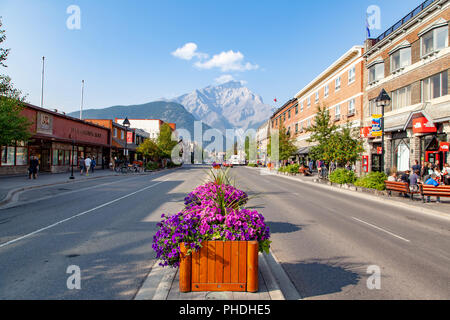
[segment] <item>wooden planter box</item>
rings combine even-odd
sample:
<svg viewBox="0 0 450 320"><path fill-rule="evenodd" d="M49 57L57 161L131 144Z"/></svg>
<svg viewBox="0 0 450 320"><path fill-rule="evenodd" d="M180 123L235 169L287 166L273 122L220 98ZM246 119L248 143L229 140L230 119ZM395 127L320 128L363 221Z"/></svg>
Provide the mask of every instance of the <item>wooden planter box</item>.
<svg viewBox="0 0 450 320"><path fill-rule="evenodd" d="M179 271L180 277L180 292L228 291L237 292L258 292L258 241L209 241L203 243L203 247L198 252L194 252L188 256L186 247L183 243L180 248L182 257Z"/></svg>

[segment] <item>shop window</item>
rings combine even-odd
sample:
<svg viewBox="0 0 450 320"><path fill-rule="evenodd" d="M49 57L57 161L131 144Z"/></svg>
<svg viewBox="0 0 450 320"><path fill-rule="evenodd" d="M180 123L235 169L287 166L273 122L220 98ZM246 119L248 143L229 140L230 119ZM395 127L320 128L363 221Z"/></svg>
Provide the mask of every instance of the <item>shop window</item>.
<svg viewBox="0 0 450 320"><path fill-rule="evenodd" d="M52 150L52 165L57 166L58 164L58 150L54 149L56 150Z"/></svg>
<svg viewBox="0 0 450 320"><path fill-rule="evenodd" d="M395 167L399 171L403 172L410 169L410 143L409 139L396 139L392 141L392 154L391 167Z"/></svg>
<svg viewBox="0 0 450 320"><path fill-rule="evenodd" d="M443 72L423 80L422 81L422 102L426 102L432 99L438 98L444 96L448 94L448 71Z"/></svg>
<svg viewBox="0 0 450 320"><path fill-rule="evenodd" d="M63 165L64 157L64 151L62 150L58 150L58 164L59 166Z"/></svg>
<svg viewBox="0 0 450 320"><path fill-rule="evenodd" d="M28 164L28 149L24 147L17 147L16 150L16 165L19 166L24 166Z"/></svg>
<svg viewBox="0 0 450 320"><path fill-rule="evenodd" d="M390 109L395 110L400 109L407 106L411 105L411 86L408 86L403 88L393 91L391 95L392 99L392 103L391 104L392 108Z"/></svg>
<svg viewBox="0 0 450 320"><path fill-rule="evenodd" d="M4 166L14 166L15 154L15 147L8 146L6 147L2 147L2 151L1 164Z"/></svg>
<svg viewBox="0 0 450 320"><path fill-rule="evenodd" d="M65 152L65 156L64 165L68 166L69 164L70 166L70 161L71 151L66 150Z"/></svg>

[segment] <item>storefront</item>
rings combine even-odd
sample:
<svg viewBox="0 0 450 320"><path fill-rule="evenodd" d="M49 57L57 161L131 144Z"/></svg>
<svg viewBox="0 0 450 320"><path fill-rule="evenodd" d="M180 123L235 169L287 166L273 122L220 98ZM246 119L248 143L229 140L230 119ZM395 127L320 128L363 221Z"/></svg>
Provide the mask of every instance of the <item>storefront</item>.
<svg viewBox="0 0 450 320"><path fill-rule="evenodd" d="M96 159L97 167L102 168L105 164L109 163L110 142L110 130L106 128L93 124L87 123L78 119L66 116L62 114L37 107L32 105L26 104L23 113L32 123L30 129L32 133L32 137L27 143L19 142L1 148L0 175L13 174L26 174L28 167L30 156L37 156L40 163L40 171L56 173L61 172L67 172L71 169L72 163L77 167L79 158L89 156Z"/></svg>

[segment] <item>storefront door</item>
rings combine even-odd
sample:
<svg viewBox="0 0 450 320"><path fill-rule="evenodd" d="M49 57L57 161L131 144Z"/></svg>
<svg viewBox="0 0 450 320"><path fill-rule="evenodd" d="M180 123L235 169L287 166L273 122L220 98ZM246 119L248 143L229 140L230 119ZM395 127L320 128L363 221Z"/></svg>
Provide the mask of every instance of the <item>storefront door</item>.
<svg viewBox="0 0 450 320"><path fill-rule="evenodd" d="M42 149L41 153L40 162L40 171L47 171L47 172L51 170L51 164L50 149Z"/></svg>
<svg viewBox="0 0 450 320"><path fill-rule="evenodd" d="M377 172L382 172L381 165L382 156L378 154L372 154L372 164L371 162L372 171Z"/></svg>

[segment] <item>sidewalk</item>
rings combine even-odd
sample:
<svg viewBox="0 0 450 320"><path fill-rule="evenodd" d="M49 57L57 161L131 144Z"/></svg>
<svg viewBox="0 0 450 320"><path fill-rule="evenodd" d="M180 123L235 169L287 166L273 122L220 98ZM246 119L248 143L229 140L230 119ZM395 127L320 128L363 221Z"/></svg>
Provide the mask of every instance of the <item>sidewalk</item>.
<svg viewBox="0 0 450 320"><path fill-rule="evenodd" d="M380 201L389 202L398 206L400 205L404 207L418 210L424 212L443 214L450 217L450 198L441 198L441 204L436 203L436 198L432 197L430 203L423 203L422 199L420 195L414 195L414 202L410 198L406 198L394 192L392 197L385 195L377 195L364 192L360 190L356 191L345 187L345 186L332 185L328 182L318 182L317 174L307 177L298 175L294 176L281 174L269 170L264 168L249 168L253 170L258 170L265 175L272 175L293 180L297 180L306 183L310 183L327 188L337 191L352 193L359 196L376 197Z"/></svg>
<svg viewBox="0 0 450 320"><path fill-rule="evenodd" d="M61 173L57 174L43 173L39 175L37 179L30 180L27 176L10 176L0 177L0 205L2 205L9 202L13 196L17 193L25 190L47 186L76 182L107 177L121 175L111 170L97 170L92 174L90 172L89 176L82 175L78 172L74 172L75 180L70 180L71 173Z"/></svg>
<svg viewBox="0 0 450 320"><path fill-rule="evenodd" d="M259 254L259 279L258 277L259 288L258 292L254 293L244 292L195 292L181 293L179 290L179 274L178 269L168 268L162 268L157 261L135 297L134 300L228 300L299 300L301 297L275 257L270 253L269 255L263 254Z"/></svg>

